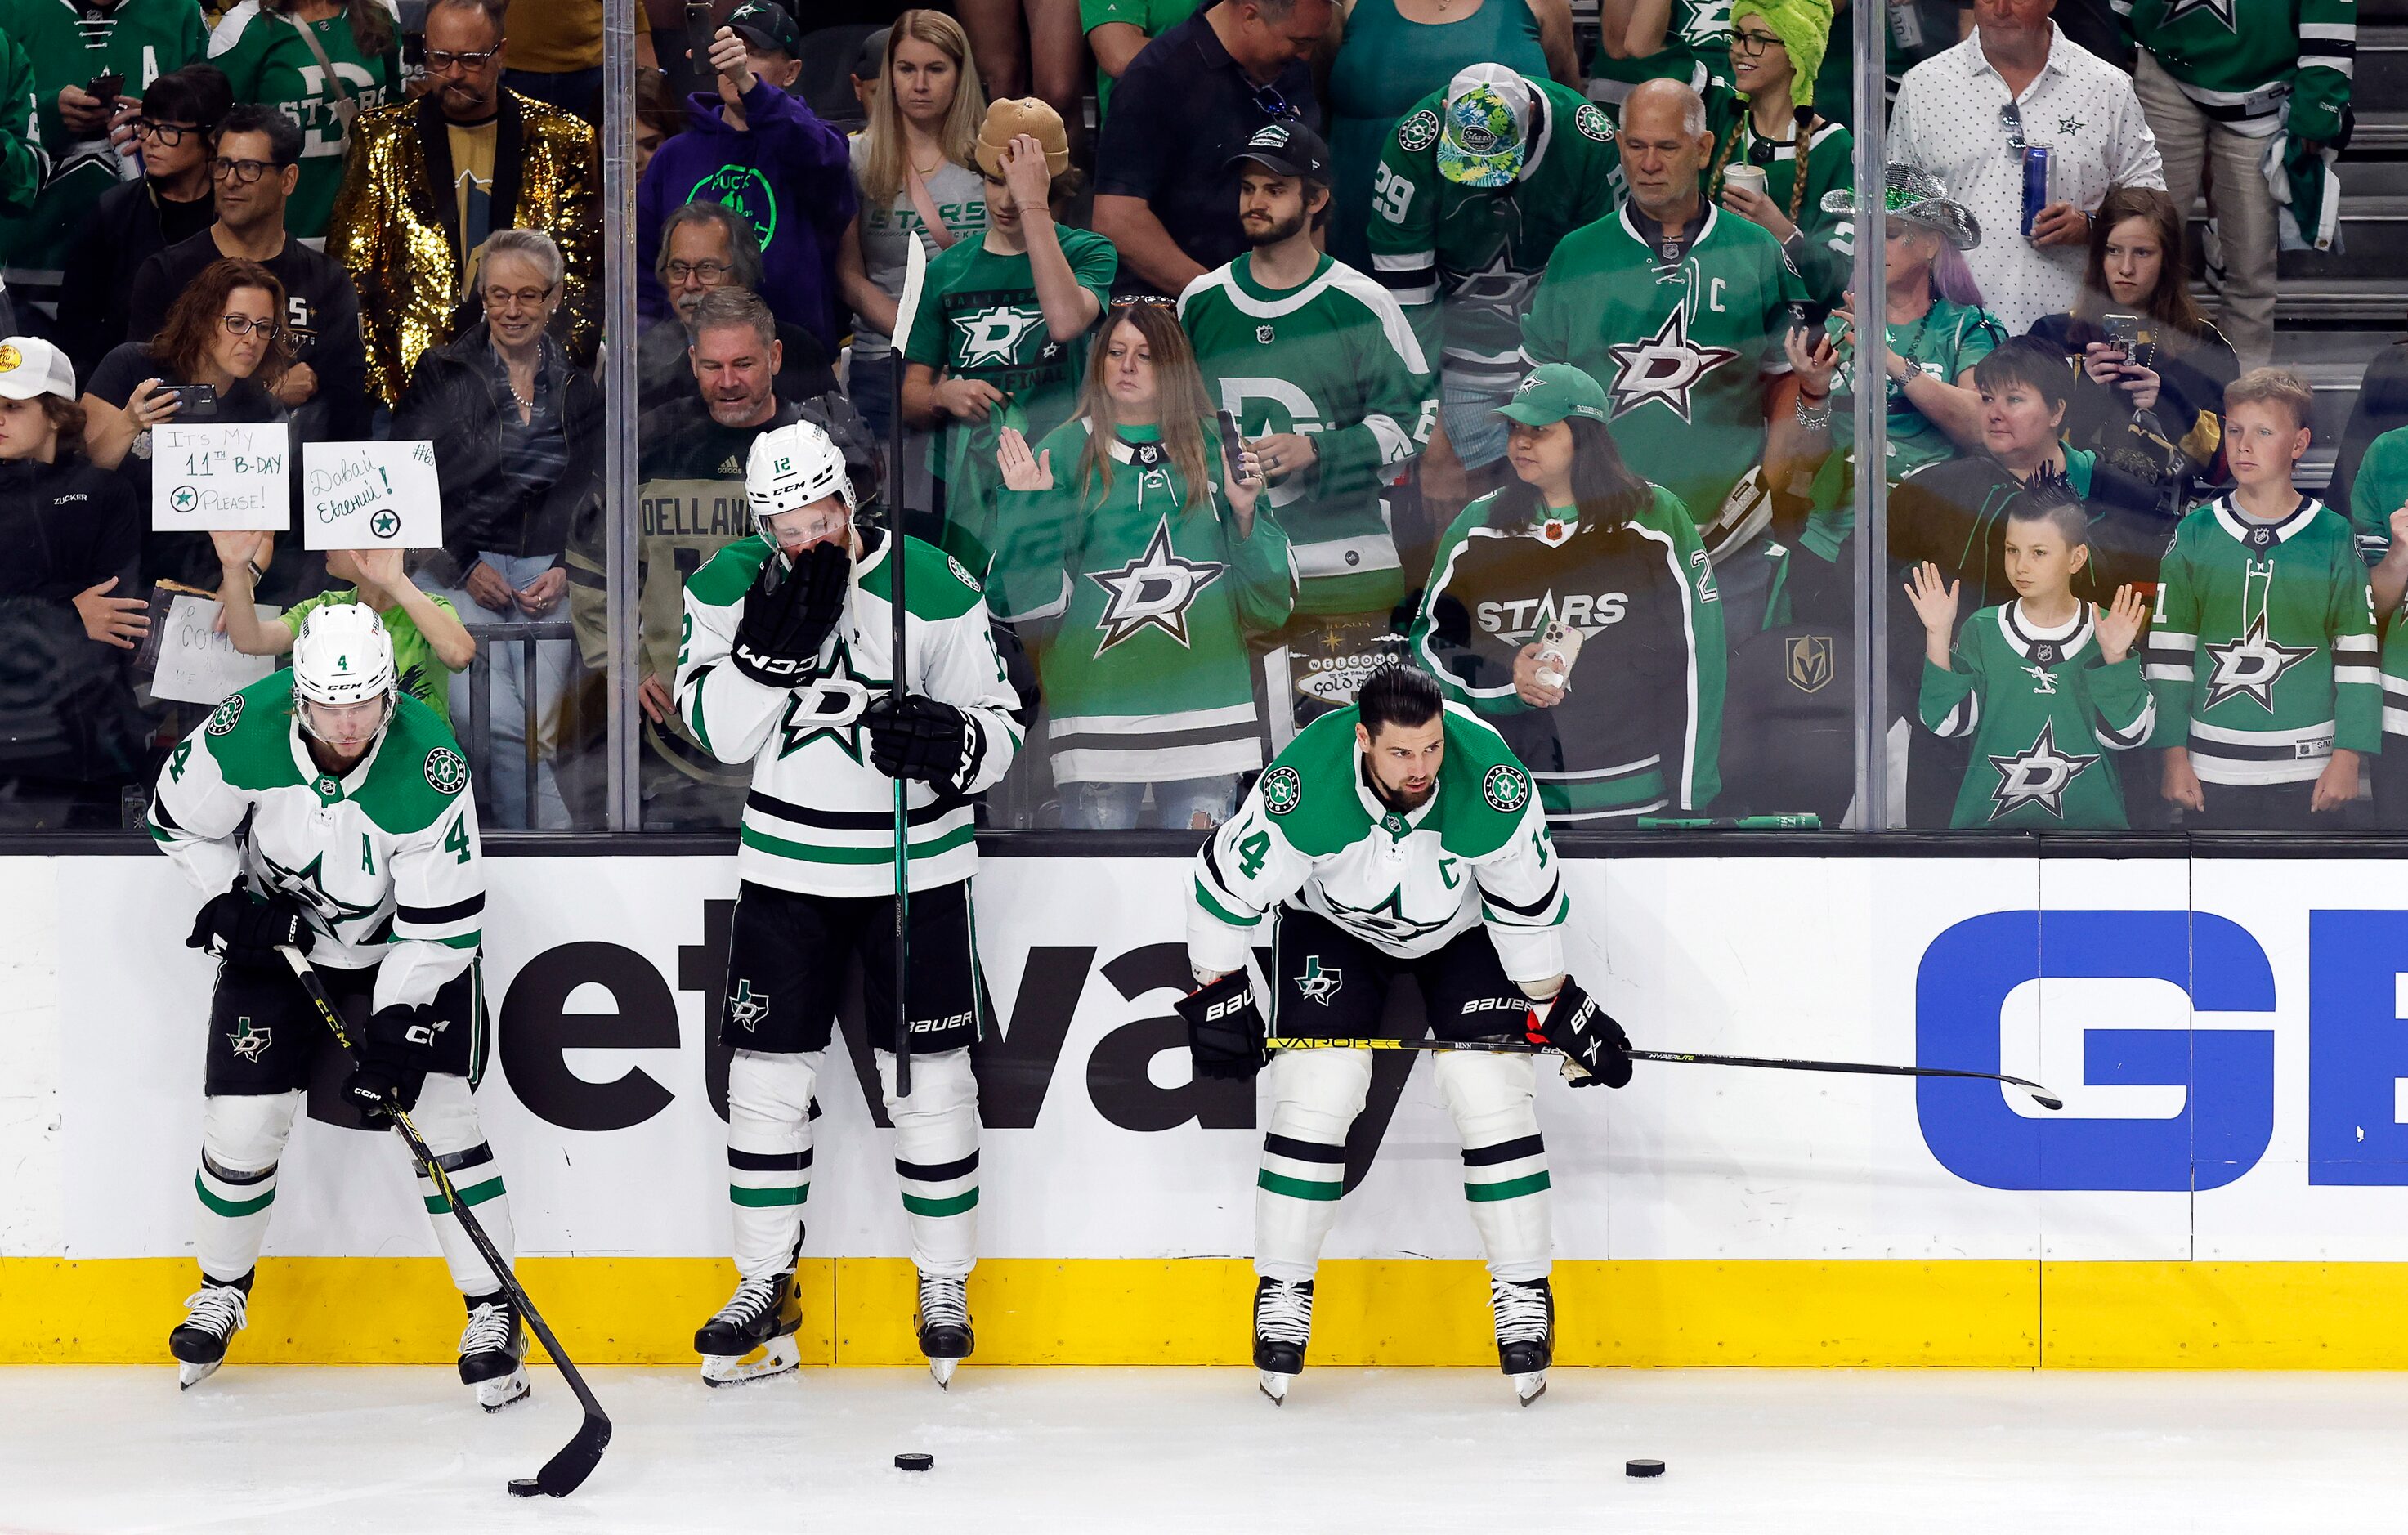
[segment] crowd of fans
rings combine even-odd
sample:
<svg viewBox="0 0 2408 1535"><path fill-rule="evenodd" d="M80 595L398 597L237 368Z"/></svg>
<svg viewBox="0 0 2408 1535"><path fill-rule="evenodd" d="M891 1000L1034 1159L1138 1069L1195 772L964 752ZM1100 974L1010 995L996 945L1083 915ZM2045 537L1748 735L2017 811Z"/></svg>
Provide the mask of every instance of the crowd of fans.
<svg viewBox="0 0 2408 1535"><path fill-rule="evenodd" d="M994 825L1204 827L1226 814L1269 753L1381 665L1405 658L1504 732L1567 827L1811 814L1824 825L2106 828L2408 825L2408 357L2377 359L2331 506L2294 487L2313 434L2313 392L2272 361L2277 251L2331 248L2356 37L2350 0L1969 0L1888 7L1890 103L1853 100L1845 0L962 0L946 9L767 0L640 3L631 251L603 249L599 0L0 0L1 537L40 553L0 582L0 823L102 825L194 709L150 696L140 653L169 594L215 594L236 652L280 655L304 606L339 591L386 612L420 697L490 724L471 745L493 825L599 825L603 678L619 654L638 667L646 825L732 827L746 792L673 707L681 582L750 526L741 467L759 431L809 418L840 444L865 507L939 544L981 582L1032 722L1029 752L983 809ZM150 534L150 432L192 418L287 423L294 441L431 440L444 497L440 548L314 556L294 536ZM1871 361L1884 396L1894 804L1852 807L1859 481L1853 408ZM1884 292L1856 293L1855 122L1887 110ZM611 519L634 523L639 635L608 632ZM610 495L603 445L611 410L638 415L636 503ZM606 337L602 267L635 262L638 331ZM632 346L636 398L605 400L596 356ZM2210 272L2190 270L2190 209L2206 192ZM899 313L910 243L928 258L916 312Z"/></svg>

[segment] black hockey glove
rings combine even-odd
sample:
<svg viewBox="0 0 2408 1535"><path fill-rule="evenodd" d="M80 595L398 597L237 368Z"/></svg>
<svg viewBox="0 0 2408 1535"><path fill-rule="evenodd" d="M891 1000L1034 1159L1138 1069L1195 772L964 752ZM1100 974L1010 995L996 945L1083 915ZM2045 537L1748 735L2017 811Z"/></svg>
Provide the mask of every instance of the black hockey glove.
<svg viewBox="0 0 2408 1535"><path fill-rule="evenodd" d="M1530 1042L1558 1050L1588 1073L1570 1079L1574 1087L1600 1084L1618 1089L1631 1081L1630 1041L1622 1027L1568 975L1561 990L1543 1009L1543 1017L1535 1013L1527 1031Z"/></svg>
<svg viewBox="0 0 2408 1535"><path fill-rule="evenodd" d="M898 710L890 694L882 694L865 710L861 722L869 733L872 765L888 777L924 781L941 792L960 793L975 777L984 751L984 735L964 710L922 695L906 694Z"/></svg>
<svg viewBox="0 0 2408 1535"><path fill-rule="evenodd" d="M277 949L287 944L308 954L315 938L300 902L281 892L270 892L263 899L248 892L248 877L239 877L232 887L203 905L186 944L236 968L280 967L284 963Z"/></svg>
<svg viewBox="0 0 2408 1535"><path fill-rule="evenodd" d="M841 614L850 573L850 555L835 542L823 542L803 552L788 572L775 554L766 562L752 588L748 592L730 659L739 672L772 688L806 685L816 673L818 653Z"/></svg>
<svg viewBox="0 0 2408 1535"><path fill-rule="evenodd" d="M388 1105L407 1112L416 1106L426 1075L434 1062L437 1026L434 1007L395 1004L376 1011L367 1021L355 1067L345 1083L344 1095L370 1121L381 1118Z"/></svg>
<svg viewBox="0 0 2408 1535"><path fill-rule="evenodd" d="M1240 968L1197 990L1173 1006L1188 1026L1194 1075L1199 1079L1244 1080L1254 1078L1269 1058L1264 1045L1268 1028L1254 997L1248 972Z"/></svg>

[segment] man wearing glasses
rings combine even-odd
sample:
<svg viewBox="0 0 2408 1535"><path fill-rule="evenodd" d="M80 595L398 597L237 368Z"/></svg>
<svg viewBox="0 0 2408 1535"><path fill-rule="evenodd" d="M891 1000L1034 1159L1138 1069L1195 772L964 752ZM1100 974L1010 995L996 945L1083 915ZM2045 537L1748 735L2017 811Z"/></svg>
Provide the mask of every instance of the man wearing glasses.
<svg viewBox="0 0 2408 1535"><path fill-rule="evenodd" d="M641 330L638 346L637 374L639 407L645 412L693 395L694 376L690 357L700 306L709 294L727 288L758 294L764 266L749 223L740 213L716 201L696 201L673 210L665 222L653 272L667 294L674 320L653 322ZM781 398L797 400L835 393L839 387L827 351L810 332L779 319L773 334L783 357L775 378Z"/></svg>
<svg viewBox="0 0 2408 1535"><path fill-rule="evenodd" d="M2093 211L2111 186L2165 187L2159 151L2128 75L2069 40L2051 19L2058 0L1976 0L1974 36L1907 71L1889 126L1889 158L1933 171L1974 215L1987 237L1967 255L1988 309L2017 336L2042 316L2071 309L2082 280ZM2034 218L2026 218L2027 150L2047 149L2046 184Z"/></svg>
<svg viewBox="0 0 2408 1535"><path fill-rule="evenodd" d="M147 340L158 332L178 295L210 265L225 257L256 261L277 276L285 288L283 324L296 359L272 387L276 399L294 414L297 440L343 440L367 436L369 421L357 294L346 269L286 231L288 202L297 183L304 143L303 132L278 108L248 103L228 110L215 136L215 154L207 162L218 215L212 225L150 257L136 274L128 305L128 339Z"/></svg>
<svg viewBox="0 0 2408 1535"><path fill-rule="evenodd" d="M599 279L599 171L594 130L580 118L502 88L504 0L433 0L425 22L426 67L432 85L422 97L360 114L329 231L326 252L351 270L359 294L370 395L389 405L397 399L419 355L452 337L454 308L475 297L474 277L483 241L494 232L513 228L541 231L554 237L565 258L570 356L581 364L591 358L598 329L593 310Z"/></svg>

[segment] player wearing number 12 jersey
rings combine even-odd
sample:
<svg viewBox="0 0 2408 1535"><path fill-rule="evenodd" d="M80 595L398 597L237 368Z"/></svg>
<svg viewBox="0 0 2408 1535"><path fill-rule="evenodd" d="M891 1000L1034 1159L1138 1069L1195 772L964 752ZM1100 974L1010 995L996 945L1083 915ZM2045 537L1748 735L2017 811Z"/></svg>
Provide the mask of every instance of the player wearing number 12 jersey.
<svg viewBox="0 0 2408 1535"><path fill-rule="evenodd" d="M1259 1020L1244 968L1268 916L1270 1017L1279 1038L1355 1040L1376 1034L1389 984L1401 972L1417 979L1434 1034L1446 1040L1523 1040L1532 1030L1617 1087L1628 1079L1627 1040L1566 974L1561 933L1570 909L1542 810L1526 773L1494 729L1443 697L1428 674L1398 666L1372 674L1354 706L1320 717L1300 733L1197 856L1188 914L1188 960L1203 989L1186 1002L1200 1075L1244 1075L1259 1065ZM1373 1068L1368 1048L1283 1050L1268 1065L1271 1107L1257 1181L1255 1362L1264 1393L1282 1401L1309 1343L1314 1270L1342 1194L1347 1130L1366 1103ZM1468 1052L1439 1054L1436 1077L1462 1136L1465 1193L1488 1257L1499 1361L1526 1402L1541 1392L1552 1355L1550 1176L1535 1112L1533 1056Z"/></svg>

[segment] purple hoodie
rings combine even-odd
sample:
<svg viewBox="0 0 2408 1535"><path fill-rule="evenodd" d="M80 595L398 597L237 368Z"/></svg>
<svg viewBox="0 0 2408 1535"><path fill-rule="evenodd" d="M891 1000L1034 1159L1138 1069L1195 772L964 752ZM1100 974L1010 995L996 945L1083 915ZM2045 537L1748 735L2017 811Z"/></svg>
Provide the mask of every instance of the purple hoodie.
<svg viewBox="0 0 2408 1535"><path fill-rule="evenodd" d="M817 118L803 100L757 78L742 103L749 132L728 124L716 93L691 95L689 127L660 145L638 186L637 218L639 310L649 317L666 317L671 306L653 271L663 225L675 209L693 200L716 201L739 210L749 219L762 246L765 271L759 293L780 320L810 329L834 356L845 328L836 273L839 242L857 208L844 135Z"/></svg>

